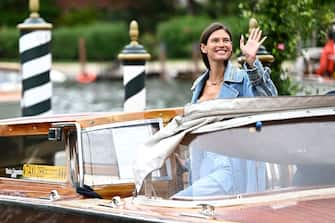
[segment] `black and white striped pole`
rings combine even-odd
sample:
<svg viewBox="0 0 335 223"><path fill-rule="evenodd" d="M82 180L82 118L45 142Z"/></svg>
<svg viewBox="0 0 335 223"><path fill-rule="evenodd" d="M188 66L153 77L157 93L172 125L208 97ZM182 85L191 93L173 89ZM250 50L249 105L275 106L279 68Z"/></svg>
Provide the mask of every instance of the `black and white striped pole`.
<svg viewBox="0 0 335 223"><path fill-rule="evenodd" d="M29 18L28 18L22 23L17 26L20 31L19 48L21 62L22 84L22 89L21 104L22 116L46 115L51 113L51 108L52 86L50 79L50 73L52 61L52 57L50 52L51 40L51 34L52 24L46 22L38 15L39 5L39 0L30 0L29 5L31 13Z"/></svg>
<svg viewBox="0 0 335 223"><path fill-rule="evenodd" d="M145 50L142 45L138 44L138 37L139 35L138 24L134 19L130 24L130 28L129 33L131 41L122 51L118 56L118 59L122 61L123 67L123 83L125 88L125 92L124 111L143 111L146 106L146 101L145 78L145 66L146 60L149 60L151 56Z"/></svg>

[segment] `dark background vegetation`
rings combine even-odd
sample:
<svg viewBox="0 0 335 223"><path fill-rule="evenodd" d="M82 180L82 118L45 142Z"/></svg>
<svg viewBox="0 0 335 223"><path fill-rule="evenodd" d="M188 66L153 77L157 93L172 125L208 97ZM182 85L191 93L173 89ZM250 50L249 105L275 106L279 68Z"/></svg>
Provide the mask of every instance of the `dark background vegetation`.
<svg viewBox="0 0 335 223"><path fill-rule="evenodd" d="M86 43L88 60L95 61L113 61L125 45L129 43L128 27L131 20L135 19L139 22L140 34L140 42L156 60L159 55L159 50L164 46L168 59L190 59L192 54L192 48L198 45L198 40L201 32L210 22L219 21L227 25L232 30L235 55L239 54L239 35L248 33L248 22L251 17L255 17L263 31L268 38L264 44L266 48L276 59L272 67L272 75L281 94L291 94L290 81L281 79L281 63L286 60L292 60L299 54L299 50L303 47L320 46L325 42L326 34L329 24L335 17L335 1L331 0L209 0L198 1L194 0L163 0L157 1L145 0L40 0L40 16L53 25L53 33L52 52L54 60L71 61L78 60L78 37L85 37ZM0 24L0 60L19 61L18 46L19 30L15 27L29 17L29 0L0 0L1 17ZM284 44L285 50L279 49L278 44Z"/></svg>

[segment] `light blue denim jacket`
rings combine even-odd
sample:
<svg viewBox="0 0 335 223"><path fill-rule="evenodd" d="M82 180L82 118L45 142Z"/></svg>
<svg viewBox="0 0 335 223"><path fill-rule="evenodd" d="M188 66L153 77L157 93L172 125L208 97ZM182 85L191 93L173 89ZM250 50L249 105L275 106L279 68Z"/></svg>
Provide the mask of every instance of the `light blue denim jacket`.
<svg viewBox="0 0 335 223"><path fill-rule="evenodd" d="M230 61L229 61L225 70L224 77L224 83L221 88L218 98L231 98L242 97L265 96L277 96L277 90L270 77L270 69L267 67L264 68L260 61L256 60L254 64L255 68L249 70L244 64L244 69L238 69L232 65ZM196 79L191 89L193 92L191 103L196 103L199 98L207 80L209 76L209 72L208 70Z"/></svg>
<svg viewBox="0 0 335 223"><path fill-rule="evenodd" d="M177 193L177 195L186 196L205 196L216 195L235 194L264 191L266 184L266 178L265 163L242 159L229 157L210 152L196 148L192 148L191 155L191 179L192 185L184 190ZM255 69L248 69L245 65L243 70L235 68L229 61L224 74L224 82L219 93L218 98L231 98L242 97L265 96L273 96L277 95L277 90L270 77L270 68L263 68L263 66L257 59L254 64ZM194 82L192 89L193 93L191 102L196 103L200 97L202 91L209 76L209 71L207 71Z"/></svg>

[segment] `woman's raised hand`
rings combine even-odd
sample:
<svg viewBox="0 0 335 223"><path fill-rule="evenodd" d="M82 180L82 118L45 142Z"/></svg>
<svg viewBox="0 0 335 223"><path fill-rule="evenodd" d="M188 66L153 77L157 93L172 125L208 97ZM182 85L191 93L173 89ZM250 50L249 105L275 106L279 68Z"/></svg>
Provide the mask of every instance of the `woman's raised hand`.
<svg viewBox="0 0 335 223"><path fill-rule="evenodd" d="M241 34L240 43L240 48L242 52L246 59L246 63L250 66L253 67L253 65L256 59L256 54L259 48L266 39L267 38L266 36L261 39L262 33L262 31L258 28L253 28L250 33L249 37L246 43L245 43L243 34L242 36Z"/></svg>

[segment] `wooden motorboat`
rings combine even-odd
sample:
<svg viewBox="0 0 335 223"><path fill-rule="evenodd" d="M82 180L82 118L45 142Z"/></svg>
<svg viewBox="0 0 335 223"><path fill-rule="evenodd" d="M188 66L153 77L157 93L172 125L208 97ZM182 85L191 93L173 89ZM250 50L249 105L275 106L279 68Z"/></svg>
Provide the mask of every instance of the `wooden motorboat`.
<svg viewBox="0 0 335 223"><path fill-rule="evenodd" d="M0 120L0 146L2 153L0 160L0 210L1 222L198 222L333 222L335 218L333 212L335 205L335 181L332 177L334 165L335 100L334 96L316 96L312 97L287 97L223 99L177 108L149 110L143 112L125 113L94 113L70 115L55 115L47 117L30 117ZM183 162L191 159L192 148L202 148L206 151L226 156L251 160L264 163L266 168L266 187L262 190L252 192L224 193L213 194L206 196L178 196L179 192L193 185L190 176L193 170ZM300 174L300 182L295 178Z"/></svg>

